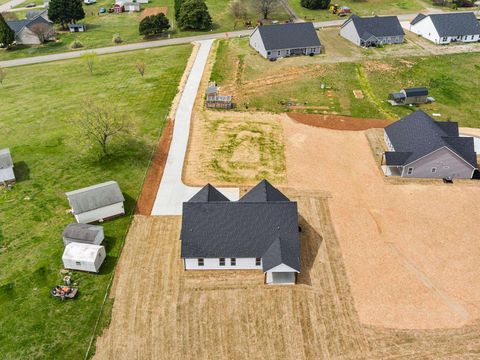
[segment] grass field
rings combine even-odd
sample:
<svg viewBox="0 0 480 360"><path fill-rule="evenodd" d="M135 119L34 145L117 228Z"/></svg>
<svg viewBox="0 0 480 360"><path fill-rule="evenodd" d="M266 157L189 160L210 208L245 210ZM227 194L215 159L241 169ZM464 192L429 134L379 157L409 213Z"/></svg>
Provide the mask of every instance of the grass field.
<svg viewBox="0 0 480 360"><path fill-rule="evenodd" d="M461 126L480 127L480 107L475 99L480 80L480 70L477 53L455 54L437 56L405 56L400 53L390 56L390 52L404 49L410 53L415 52L420 55L421 49L410 43L396 47L368 50L375 60L365 60L361 48L348 48L345 54L329 53L331 47L327 49L327 54L316 57L300 57L283 59L273 63L266 61L251 49L245 39L220 40L217 50L217 57L212 72L211 79L222 85L222 92L234 95L238 110L256 110L274 112L297 111L311 113L328 113L373 118L395 118L408 114L414 107L392 107L385 101L389 93L405 87L428 86L431 95L438 101L434 104L421 106L425 111L442 114L440 119L454 119L459 121ZM337 58L342 58L346 56L357 62L333 62ZM361 90L364 95L364 99L357 99L352 90Z"/></svg>
<svg viewBox="0 0 480 360"><path fill-rule="evenodd" d="M0 189L0 357L4 359L26 359L83 358L92 335L108 283L120 252L122 241L130 221L129 215L105 223L107 260L98 275L74 272L73 278L81 291L77 299L63 303L49 294L50 288L61 282L63 244L61 238L62 230L74 218L66 212L69 207L64 192L108 180L116 180L126 196L126 213L131 214L143 180L152 151L165 123L165 118L177 88L191 50L191 45L173 47L98 57L93 76L89 74L86 66L79 60L7 69L7 78L0 92L2 102L0 147L11 147L18 183L10 190ZM100 103L109 103L129 116L129 134L112 143L112 155L100 161L96 153L87 149L73 122L87 96ZM141 78L134 66L136 60L143 60L147 65L145 77ZM100 325L100 330L109 320L111 303L108 303Z"/></svg>
<svg viewBox="0 0 480 360"><path fill-rule="evenodd" d="M140 13L105 14L99 15L98 11L101 6L107 9L111 6L111 0L100 0L94 5L84 5L86 17L81 22L87 24L87 33L71 33L63 31L57 34L58 41L44 44L40 46L18 46L8 51L0 50L0 60L4 60L62 52L71 51L70 46L74 40L78 40L84 45L84 49L110 46L114 46L112 39L114 34L119 34L124 43L129 43L145 41L138 31ZM246 28L242 22L236 23L229 9L229 0L205 0L213 20L213 32L224 32ZM168 7L167 15L172 26L171 37L180 37L197 35L205 32L181 31L176 27L173 4L175 0L150 0L149 4L141 4L141 8L152 7ZM280 20L288 20L287 16L282 8L271 17ZM250 18L254 24L256 19L255 14L249 14ZM18 16L23 17L26 12L20 12Z"/></svg>
<svg viewBox="0 0 480 360"><path fill-rule="evenodd" d="M332 3L337 3L342 6L347 6L351 8L353 13L361 16L365 16L391 14L414 13L432 5L426 1L420 0L370 0L364 1L344 0L339 2L333 2ZM341 19L336 15L331 14L328 10L310 10L305 8L300 5L300 0L287 0L290 6L300 18L312 21L330 20Z"/></svg>
<svg viewBox="0 0 480 360"><path fill-rule="evenodd" d="M25 1L21 3L14 7L15 8L21 8L26 7L27 4L33 3L39 6L44 4L43 0L25 0ZM43 10L41 9L32 9L35 10Z"/></svg>

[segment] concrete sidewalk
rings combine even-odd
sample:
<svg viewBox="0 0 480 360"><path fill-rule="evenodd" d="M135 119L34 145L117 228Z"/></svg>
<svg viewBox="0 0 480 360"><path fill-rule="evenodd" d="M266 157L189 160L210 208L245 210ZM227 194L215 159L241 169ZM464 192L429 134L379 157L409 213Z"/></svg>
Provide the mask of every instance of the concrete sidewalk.
<svg viewBox="0 0 480 360"><path fill-rule="evenodd" d="M194 63L188 78L179 103L175 116L173 135L164 171L163 175L151 215L182 215L182 203L189 200L201 188L190 187L183 184L182 179L183 166L185 158L189 137L191 118L194 104L213 40L200 41L200 47ZM239 200L239 188L218 189L231 200Z"/></svg>

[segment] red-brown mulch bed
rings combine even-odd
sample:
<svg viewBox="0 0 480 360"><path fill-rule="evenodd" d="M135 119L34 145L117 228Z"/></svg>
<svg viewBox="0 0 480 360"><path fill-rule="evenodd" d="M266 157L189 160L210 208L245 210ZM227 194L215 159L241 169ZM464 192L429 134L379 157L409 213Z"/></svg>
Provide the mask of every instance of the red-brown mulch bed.
<svg viewBox="0 0 480 360"><path fill-rule="evenodd" d="M163 174L173 133L173 123L170 119L166 125L153 157L144 182L143 187L136 206L135 213L141 215L150 215L154 204L157 193Z"/></svg>
<svg viewBox="0 0 480 360"><path fill-rule="evenodd" d="M345 130L356 131L367 130L371 128L384 128L393 122L393 120L378 119L358 118L337 115L325 114L326 115L316 114L288 113L288 116L294 120L300 123L312 126L338 130Z"/></svg>

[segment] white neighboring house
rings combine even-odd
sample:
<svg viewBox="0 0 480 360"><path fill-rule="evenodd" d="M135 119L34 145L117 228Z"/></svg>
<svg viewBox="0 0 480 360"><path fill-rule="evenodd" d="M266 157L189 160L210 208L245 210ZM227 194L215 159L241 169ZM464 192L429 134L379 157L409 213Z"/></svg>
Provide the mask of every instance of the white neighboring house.
<svg viewBox="0 0 480 360"><path fill-rule="evenodd" d="M304 22L302 23L292 23L263 26L258 26L253 32L250 37L250 46L260 53L264 58L273 59L298 55L309 55L320 54L321 50L321 44L312 22Z"/></svg>
<svg viewBox="0 0 480 360"><path fill-rule="evenodd" d="M410 23L410 31L427 39L437 44L448 44L452 42L475 42L480 41L480 25L473 12L455 12L451 13L432 14L428 15L420 14Z"/></svg>
<svg viewBox="0 0 480 360"><path fill-rule="evenodd" d="M66 193L67 198L72 209L72 212L75 218L78 223L89 223L97 221L102 221L116 216L125 214L124 205L125 200L117 182L113 181L106 182Z"/></svg>
<svg viewBox="0 0 480 360"><path fill-rule="evenodd" d="M127 1L121 0L116 2L117 5L123 6L125 12L139 12L140 10L140 2L135 0L133 1Z"/></svg>
<svg viewBox="0 0 480 360"><path fill-rule="evenodd" d="M16 181L15 175L13 170L14 166L10 152L11 151L7 148L0 150L0 185L5 185L17 182Z"/></svg>
<svg viewBox="0 0 480 360"><path fill-rule="evenodd" d="M102 226L97 226L88 224L70 223L65 229L62 235L63 241L65 246L72 242L83 243L87 244L100 245L104 239L104 231Z"/></svg>
<svg viewBox="0 0 480 360"><path fill-rule="evenodd" d="M289 199L264 179L238 201L230 201L209 183L187 202L183 204L181 239L181 256L184 261L185 270L258 270L263 272L266 284L296 284L296 274L300 272L300 254L297 204Z"/></svg>
<svg viewBox="0 0 480 360"><path fill-rule="evenodd" d="M64 268L69 269L98 273L102 264L106 257L106 252L104 246L94 245L71 242L66 246L62 258Z"/></svg>

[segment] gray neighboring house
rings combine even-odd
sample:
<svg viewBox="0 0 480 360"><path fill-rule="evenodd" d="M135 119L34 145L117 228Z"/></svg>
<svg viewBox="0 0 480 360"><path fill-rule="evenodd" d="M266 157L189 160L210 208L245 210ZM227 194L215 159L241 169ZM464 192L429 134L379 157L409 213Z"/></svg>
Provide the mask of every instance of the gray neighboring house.
<svg viewBox="0 0 480 360"><path fill-rule="evenodd" d="M376 46L387 44L399 44L404 42L405 34L397 17L395 16L388 16L360 17L356 15L352 15L340 28L340 35L343 37L359 46L365 47Z"/></svg>
<svg viewBox="0 0 480 360"><path fill-rule="evenodd" d="M386 176L396 176L418 178L460 178L471 179L477 167L477 157L474 146L474 139L470 137L463 137L459 136L458 122L440 122L436 121L423 111L419 110L384 128L384 138L389 150L384 155L382 167Z"/></svg>
<svg viewBox="0 0 480 360"><path fill-rule="evenodd" d="M100 245L104 239L104 231L102 226L98 226L86 224L70 223L65 229L62 235L63 241L65 246L72 242L82 243L87 244L96 245Z"/></svg>
<svg viewBox="0 0 480 360"><path fill-rule="evenodd" d="M0 184L5 185L15 183L16 181L13 169L14 167L13 161L9 149L5 148L6 149L0 149Z"/></svg>
<svg viewBox="0 0 480 360"><path fill-rule="evenodd" d="M419 104L428 103L428 89L424 87L418 87L416 88L409 88L403 89L397 93L393 93L389 94L389 102L393 105L400 105Z"/></svg>
<svg viewBox="0 0 480 360"><path fill-rule="evenodd" d="M298 218L297 203L291 201L264 179L238 201L230 201L209 183L187 202L183 203L181 238L181 256L186 270L261 270L265 275L265 283L270 284L295 284L296 274L300 272L300 252Z"/></svg>
<svg viewBox="0 0 480 360"><path fill-rule="evenodd" d="M72 191L66 193L67 198L71 207L73 215L78 223L89 223L97 221L102 221L125 213L124 206L125 199L117 182L113 181L109 181L107 182Z"/></svg>
<svg viewBox="0 0 480 360"><path fill-rule="evenodd" d="M32 45L37 45L41 44L45 41L54 39L55 31L53 23L45 18L43 12L35 17L29 19L10 21L6 21L7 25L15 32L15 41L17 44Z"/></svg>
<svg viewBox="0 0 480 360"><path fill-rule="evenodd" d="M410 31L427 39L437 44L448 44L452 42L475 42L480 41L480 25L474 13L472 12L453 12L451 13L432 14L428 15L420 14L410 23Z"/></svg>
<svg viewBox="0 0 480 360"><path fill-rule="evenodd" d="M298 55L307 55L320 54L321 50L321 45L320 41L312 22L305 22L303 23L292 23L262 26L258 26L253 32L250 37L250 46L260 53L264 58L273 59Z"/></svg>

